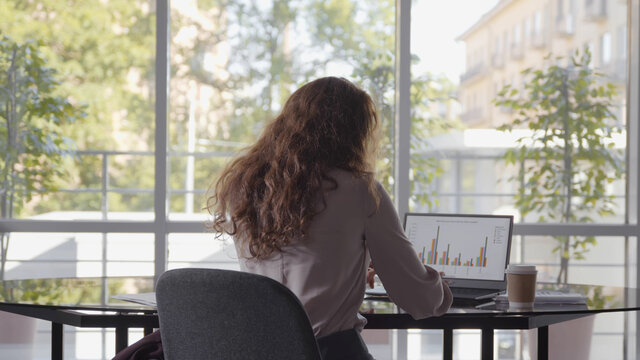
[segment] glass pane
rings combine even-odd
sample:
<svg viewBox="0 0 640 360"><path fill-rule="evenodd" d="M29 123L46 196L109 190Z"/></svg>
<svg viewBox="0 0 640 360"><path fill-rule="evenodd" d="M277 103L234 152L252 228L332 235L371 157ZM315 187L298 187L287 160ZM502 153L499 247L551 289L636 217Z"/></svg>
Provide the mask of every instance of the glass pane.
<svg viewBox="0 0 640 360"><path fill-rule="evenodd" d="M134 233L130 234L122 233L112 233L106 235L106 276L153 276L154 272L154 234Z"/></svg>
<svg viewBox="0 0 640 360"><path fill-rule="evenodd" d="M130 152L151 152L154 148L154 104L155 2L151 0L126 1L122 0L91 0L78 2L6 0L1 5L3 20L0 24L0 81L11 92L0 95L0 153L5 154L0 162L3 206L0 211L2 217L27 218L35 216L46 219L54 212L83 211L108 211L105 205L106 173L123 183L142 180L146 188L153 188L154 180L153 156L144 157L144 165L131 166L125 155L108 159L109 151ZM123 202L120 211L149 211L149 205Z"/></svg>
<svg viewBox="0 0 640 360"><path fill-rule="evenodd" d="M59 233L11 233L9 239L9 246L7 252L7 258L4 275L6 280L38 278L89 276L101 276L102 245L101 234L89 233L81 234Z"/></svg>
<svg viewBox="0 0 640 360"><path fill-rule="evenodd" d="M567 341L572 351L588 356L582 358L587 359L624 358L625 345L623 346L625 330L624 318L626 314L618 313L605 313L550 326L550 339L554 338L562 337L564 343L560 344L550 340L550 358L566 358ZM495 330L494 357L499 360L523 360L536 358L537 330ZM407 339L407 359L442 359L442 331L409 329ZM481 335L480 330L455 330L453 338L453 351L454 359L480 359ZM577 333L579 336L566 336L567 333Z"/></svg>
<svg viewBox="0 0 640 360"><path fill-rule="evenodd" d="M550 342L550 358L566 358L567 341L570 345L571 351L588 356L579 358L590 359L598 359L611 358L622 359L624 355L624 314L618 313L605 313L550 326L549 330ZM494 335L494 357L499 360L523 360L536 358L537 330L495 330ZM407 339L407 359L442 359L442 331L409 329ZM480 330L473 330L455 330L453 338L453 355L455 359L480 359L481 335ZM565 343L559 344L553 341L554 337L561 337ZM566 333L575 333L579 336L567 336Z"/></svg>
<svg viewBox="0 0 640 360"><path fill-rule="evenodd" d="M168 238L169 256L168 260L170 269L174 268L195 267L212 268L236 270L240 270L235 249L232 241L229 239L224 240L215 238L215 234L210 233L202 234L170 234Z"/></svg>
<svg viewBox="0 0 640 360"><path fill-rule="evenodd" d="M15 232L10 234L6 256L7 261L2 263L4 271L4 280L44 278L81 277L120 276L152 276L154 269L154 235L143 233L130 234L122 233L103 234L99 233L63 233Z"/></svg>
<svg viewBox="0 0 640 360"><path fill-rule="evenodd" d="M172 220L185 217L184 214L189 214L188 218L205 213L204 208L206 204L207 195L210 184L212 180L212 175L222 170L229 158L227 154L209 153L199 153L192 156L172 156L170 162L170 170L173 175L170 180L169 187L170 194L169 199Z"/></svg>
<svg viewBox="0 0 640 360"><path fill-rule="evenodd" d="M417 1L412 8L412 49L414 56L412 67L412 194L410 206L412 210L463 213L493 213L512 214L521 222L582 223L625 223L625 171L626 127L627 6L624 1L569 1L553 3L528 0L506 4L495 0L449 2Z"/></svg>
<svg viewBox="0 0 640 360"><path fill-rule="evenodd" d="M342 76L363 87L377 103L385 133L382 143L385 150L379 163L381 181L390 189L393 154L390 145L394 103L394 87L395 1L351 1L329 2L316 0L288 1L265 1L244 0L223 3L212 1L171 1L171 63L169 143L170 164L169 179L172 194L184 193L184 198L170 196L171 215L201 211L205 198L195 202L190 194L203 194L214 181L229 157L256 140L265 123L277 115L288 96L302 84L322 76Z"/></svg>
<svg viewBox="0 0 640 360"><path fill-rule="evenodd" d="M635 268L635 261L628 258L627 252L630 243L636 241L634 237L629 240L622 237L606 237L602 236L593 238L594 243L590 243L583 250L581 245L576 249L571 249L567 270L569 283L574 284L608 285L626 287L625 274L626 267ZM520 236L515 238L512 250L512 262L519 262L536 264L538 268L538 281L556 282L560 276L561 266L560 256L567 243L567 237L535 236ZM575 243L575 238L570 239Z"/></svg>
<svg viewBox="0 0 640 360"><path fill-rule="evenodd" d="M140 153L130 154L119 154L113 154L108 156L108 180L109 188L128 189L135 193L146 191L153 190L153 173L154 163L153 153L139 154ZM148 172L151 168L151 173Z"/></svg>
<svg viewBox="0 0 640 360"><path fill-rule="evenodd" d="M80 359L112 359L115 355L115 330L111 328L82 328L70 326L64 326L64 358L69 360ZM51 359L51 322L22 316L22 323L16 324L19 329L22 343L12 343L0 340L0 353L3 359ZM131 328L128 331L128 343L132 344L139 340L143 337L143 329Z"/></svg>

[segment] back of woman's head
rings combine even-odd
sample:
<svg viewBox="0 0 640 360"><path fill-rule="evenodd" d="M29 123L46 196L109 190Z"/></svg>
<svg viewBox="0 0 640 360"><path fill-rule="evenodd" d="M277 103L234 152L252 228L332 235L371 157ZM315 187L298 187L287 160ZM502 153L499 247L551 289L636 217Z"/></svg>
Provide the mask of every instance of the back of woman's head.
<svg viewBox="0 0 640 360"><path fill-rule="evenodd" d="M251 257L264 258L303 235L309 223L320 209L319 202L324 202L324 191L327 183L336 185L336 181L329 177L328 172L333 169L342 169L366 180L369 185L370 192L374 193L373 166L377 118L374 104L369 95L345 79L326 77L308 83L294 92L286 102L281 113L267 126L258 141L243 154L230 163L222 173L215 186L213 195L208 199L207 207L214 217L211 227L214 231L238 235L247 242Z"/></svg>

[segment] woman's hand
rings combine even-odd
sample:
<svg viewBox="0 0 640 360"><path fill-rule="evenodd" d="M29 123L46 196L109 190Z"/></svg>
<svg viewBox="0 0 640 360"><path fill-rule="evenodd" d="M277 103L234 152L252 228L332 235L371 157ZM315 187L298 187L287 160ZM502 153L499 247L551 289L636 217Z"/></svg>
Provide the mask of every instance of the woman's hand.
<svg viewBox="0 0 640 360"><path fill-rule="evenodd" d="M443 279L445 275L445 273L443 272L439 272L441 278L444 284L445 283L447 285L449 285L450 281L448 280Z"/></svg>
<svg viewBox="0 0 640 360"><path fill-rule="evenodd" d="M373 263L370 263L367 271L367 275L366 282L369 286L370 288L374 288L374 281L375 271L373 267Z"/></svg>

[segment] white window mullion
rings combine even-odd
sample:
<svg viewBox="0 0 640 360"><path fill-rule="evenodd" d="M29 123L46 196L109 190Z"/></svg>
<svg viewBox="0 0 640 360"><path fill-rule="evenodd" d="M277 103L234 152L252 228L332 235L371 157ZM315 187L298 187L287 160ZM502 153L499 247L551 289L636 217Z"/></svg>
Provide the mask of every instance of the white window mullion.
<svg viewBox="0 0 640 360"><path fill-rule="evenodd" d="M638 208L640 201L640 193L638 189L638 181L640 177L640 159L639 152L640 128L640 39L640 0L629 0L627 4L628 12L627 23L628 21L627 52L628 56L627 111L627 190L626 214L628 222L636 225L636 233L628 240L635 242L630 248L635 250L635 254L626 257L636 265L635 269L629 269L629 274L635 274L635 279L631 278L628 286L640 288L640 267L637 263L640 258L640 247L638 243L640 236L639 226L640 222L640 215ZM631 326L627 330L634 329L635 333L635 340L625 346L627 350L627 358L640 358L640 324L637 313L628 315L627 321L631 320ZM625 339L633 339L632 335L627 337ZM635 320L635 330L632 321ZM629 319L633 315L634 319Z"/></svg>
<svg viewBox="0 0 640 360"><path fill-rule="evenodd" d="M395 203L399 216L403 217L409 208L410 184L409 180L410 162L410 130L411 126L410 107L410 85L411 81L410 62L411 55L410 50L410 31L411 9L411 0L396 0L396 7L396 75L396 105L394 129L394 159L394 181Z"/></svg>
<svg viewBox="0 0 640 360"><path fill-rule="evenodd" d="M31 220L7 219L0 221L0 231L13 232L43 232L58 233L62 232L75 233L156 233L157 222L121 221L103 221L71 220L67 221L59 220ZM636 224L581 224L577 223L571 224L535 223L519 223L514 225L514 235L547 236L582 236L586 235L603 236L623 236L636 237L640 232L640 226ZM170 221L163 224L165 233L206 233L205 221Z"/></svg>
<svg viewBox="0 0 640 360"><path fill-rule="evenodd" d="M156 46L155 79L156 83L155 102L155 171L154 204L155 220L154 224L155 244L155 267L154 274L156 278L166 270L168 253L167 244L167 163L168 113L169 57L169 0L156 0Z"/></svg>
<svg viewBox="0 0 640 360"><path fill-rule="evenodd" d="M396 0L396 15L395 62L396 86L395 93L396 105L393 140L394 144L394 195L395 205L399 215L402 219L409 209L410 184L409 180L410 162L410 130L411 126L410 107L410 86L411 82L410 61L411 56L410 45L411 0ZM395 335L395 359L407 359L407 330L396 330Z"/></svg>
<svg viewBox="0 0 640 360"><path fill-rule="evenodd" d="M638 208L640 201L640 193L638 190L638 181L640 177L640 160L638 143L640 139L640 34L640 0L630 0L628 4L629 9L628 46L628 69L627 120L628 126L627 137L627 162L628 166L627 193L628 197L627 206L627 215L630 222L640 224L640 215Z"/></svg>

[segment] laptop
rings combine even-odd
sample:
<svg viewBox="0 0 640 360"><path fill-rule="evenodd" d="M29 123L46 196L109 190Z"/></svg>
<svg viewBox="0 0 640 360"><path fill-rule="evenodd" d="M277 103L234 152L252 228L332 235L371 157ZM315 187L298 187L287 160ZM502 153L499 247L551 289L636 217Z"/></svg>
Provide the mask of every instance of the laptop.
<svg viewBox="0 0 640 360"><path fill-rule="evenodd" d="M406 213L404 220L404 229L421 262L445 274L444 279L449 281L449 286L453 295L454 303L479 302L489 301L495 296L506 289L506 277L505 270L509 262L513 224L513 216L505 215L436 214L432 213ZM365 291L370 296L386 296L384 286Z"/></svg>
<svg viewBox="0 0 640 360"><path fill-rule="evenodd" d="M449 281L454 300L480 301L491 298L506 289L506 279L505 270L509 262L512 238L513 216L509 215L436 214L430 213L406 213L404 221L405 233L412 244L421 262L445 274L444 279Z"/></svg>

